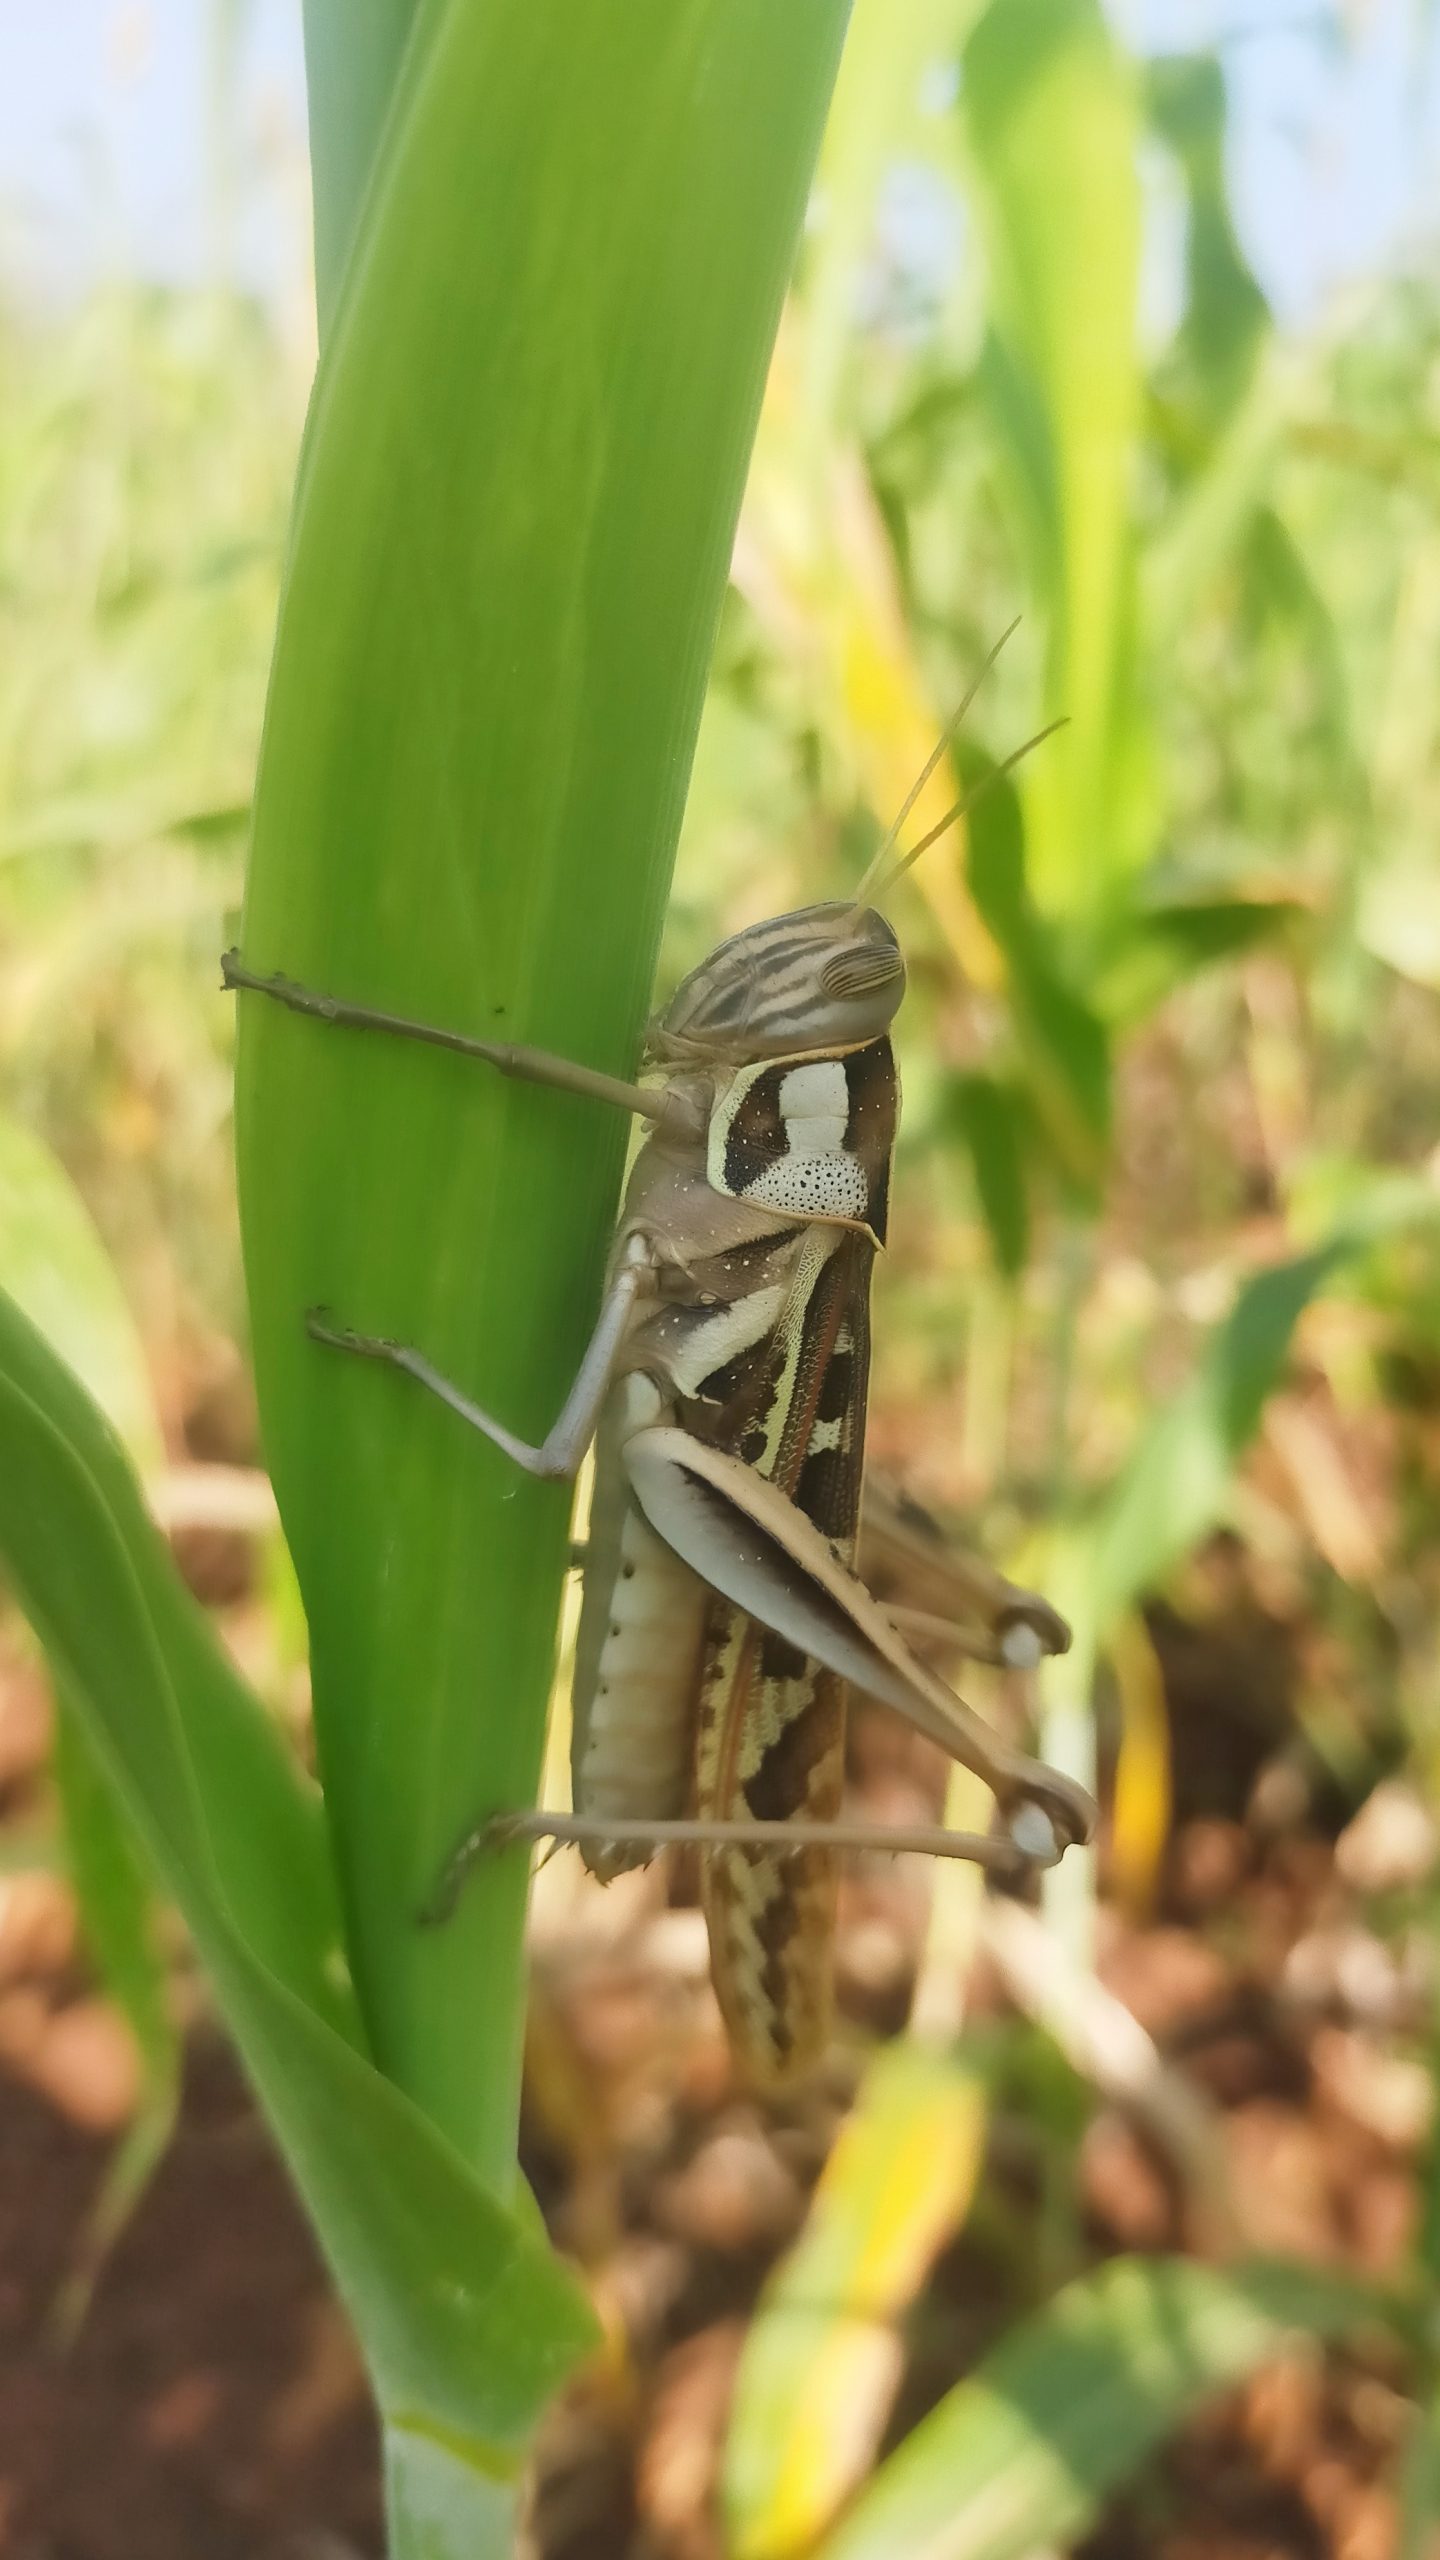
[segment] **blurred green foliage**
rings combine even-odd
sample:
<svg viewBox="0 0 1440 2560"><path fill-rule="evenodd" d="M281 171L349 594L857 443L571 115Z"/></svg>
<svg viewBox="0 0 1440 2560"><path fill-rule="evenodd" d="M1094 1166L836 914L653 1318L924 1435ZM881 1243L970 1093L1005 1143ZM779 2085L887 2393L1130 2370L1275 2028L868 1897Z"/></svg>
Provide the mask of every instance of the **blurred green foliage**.
<svg viewBox="0 0 1440 2560"><path fill-rule="evenodd" d="M309 1620L323 1797L313 1789L188 1596L99 1411L13 1301L0 1293L0 1550L95 1765L90 1788L66 1750L75 1873L113 1980L135 1986L145 1913L123 1888L129 1823L184 1919L354 2320L384 2423L389 2549L414 2560L510 2552L525 2437L596 2324L530 2215L516 2216L527 1856L491 1861L454 1929L424 1929L423 1906L467 1808L523 1803L538 1774L568 1524L556 1489L530 1486L415 1400L375 1397L306 1339L302 1312L322 1294L494 1366L526 1416L560 1403L619 1189L624 1130L571 1108L537 1144L534 1097L486 1079L437 1080L430 1058L314 1038L275 1010L248 1011L240 1053L238 1147L257 1395ZM510 1027L626 1066L635 1058L746 465L845 29L845 0L567 4L539 20L523 0L428 11L381 84L341 77L322 11L309 23L322 267L337 304L312 397L291 527L246 877L246 951L332 981L346 972L433 1020L480 1000ZM183 763L143 829L147 878L162 840L233 827L234 805L197 807ZM454 1112L470 1103L490 1135L457 1151ZM195 650L182 621L170 636L177 678ZM456 265L456 245L478 236L497 253Z"/></svg>
<svg viewBox="0 0 1440 2560"><path fill-rule="evenodd" d="M964 785L1050 715L1071 724L911 876L895 905L912 972L897 1232L877 1320L876 1434L939 1503L976 1509L1074 1609L1083 1639L1050 1695L1051 1750L1119 1776L1112 1856L1142 1901L1164 1847L1168 1770L1145 1699L1144 1599L1207 1606L1197 1559L1217 1522L1235 1527L1298 1619L1343 1634L1344 1681L1310 1679L1299 1698L1300 1744L1358 1801L1383 1768L1437 1769L1430 1675L1440 1603L1431 1521L1440 1328L1433 1221L1440 1066L1440 708L1440 289L1418 273L1378 278L1297 339L1275 331L1224 194L1226 90L1213 60L1130 61L1087 0L858 0L804 260L770 383L690 798L661 980L746 919L850 884L987 646L1023 612L954 758ZM7 1253L43 1232L53 1274L25 1303L62 1338L95 1247L56 1179L68 1167L103 1234L140 1322L173 1448L206 1439L205 1390L241 1329L227 1128L230 1025L213 973L239 874L304 384L271 321L237 297L109 288L63 324L9 318L0 438L0 1066L4 1078L0 1187ZM854 2549L893 2526L889 2499L944 2500L957 2456L994 2466L985 2394L1044 2410L1104 2343L1102 2423L1137 2456L1206 2381L1241 2368L1294 2322L1347 2316L1265 2283L1123 2269L1021 2338L936 2418L934 2480L918 2439L856 2515ZM833 2331L811 2334L815 2393L853 2389L858 2304L845 2290L885 2208L881 2177L832 2182L758 2341L731 2472L742 2547L767 2549L773 2503L821 2528L827 2487L755 2417L808 2266L836 2267ZM1152 343L1139 314L1144 159L1185 212L1175 325ZM1035 2064L1027 2090L998 2063L986 2083L1049 2124L1052 2180L1070 2178L1074 2124ZM1020 2456L1014 2549L1071 2529L1100 2478L1044 2501ZM964 2112L975 2063L924 2058L916 2110ZM933 2236L924 2212L904 2277L885 2293L887 2318L921 2285ZM897 169L925 191L920 240L887 218ZM896 2145L904 2071L861 2103ZM310 42L329 58L344 14L314 6ZM116 1946L140 1943L135 1901L121 1882ZM1088 1915L1073 1893L1055 1914L1083 1951ZM1174 2367L1154 2382L1151 2326L1162 2315ZM376 1L377 42L406 15Z"/></svg>
<svg viewBox="0 0 1440 2560"><path fill-rule="evenodd" d="M197 1328L240 1328L228 1123L232 1027L214 963L225 912L237 902L305 381L266 315L230 293L181 295L118 285L101 290L65 323L10 312L1 323L6 393L0 412L0 1059L5 1107L52 1147L78 1178L166 1371Z"/></svg>

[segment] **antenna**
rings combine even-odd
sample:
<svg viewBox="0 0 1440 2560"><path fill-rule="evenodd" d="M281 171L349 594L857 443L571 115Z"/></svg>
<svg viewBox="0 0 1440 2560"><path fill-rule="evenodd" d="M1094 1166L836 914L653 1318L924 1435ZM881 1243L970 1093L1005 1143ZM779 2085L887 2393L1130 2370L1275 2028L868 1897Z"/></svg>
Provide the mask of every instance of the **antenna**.
<svg viewBox="0 0 1440 2560"><path fill-rule="evenodd" d="M1068 715L1062 715L1033 734L990 771L895 864L871 895L871 903L877 905L899 879L935 841L965 816L1036 747L1068 723Z"/></svg>
<svg viewBox="0 0 1440 2560"><path fill-rule="evenodd" d="M984 680L1018 626L1021 617L1017 615L992 646L957 708L945 726L938 741L908 793L894 821L857 887L853 902L857 907L866 901L873 883L880 875L917 800L945 754Z"/></svg>

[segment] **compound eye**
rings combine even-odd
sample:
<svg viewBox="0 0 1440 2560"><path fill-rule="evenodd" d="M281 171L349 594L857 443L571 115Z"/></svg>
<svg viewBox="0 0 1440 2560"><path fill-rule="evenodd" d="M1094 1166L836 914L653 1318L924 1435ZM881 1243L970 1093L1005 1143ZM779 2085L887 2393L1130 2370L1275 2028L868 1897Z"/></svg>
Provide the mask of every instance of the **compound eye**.
<svg viewBox="0 0 1440 2560"><path fill-rule="evenodd" d="M827 995L842 998L864 994L893 983L903 975L903 962L897 949L856 946L833 954L822 963L820 974L821 987Z"/></svg>

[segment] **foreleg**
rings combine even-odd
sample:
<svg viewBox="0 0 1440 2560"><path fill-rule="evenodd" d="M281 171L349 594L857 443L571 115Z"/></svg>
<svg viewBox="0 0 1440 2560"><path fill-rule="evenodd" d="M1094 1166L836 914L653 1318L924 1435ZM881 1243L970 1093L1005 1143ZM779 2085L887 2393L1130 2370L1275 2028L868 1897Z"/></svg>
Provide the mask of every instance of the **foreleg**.
<svg viewBox="0 0 1440 2560"><path fill-rule="evenodd" d="M313 1338L327 1347L388 1364L404 1373L433 1394L470 1427L480 1432L527 1472L548 1481L573 1478L594 1435L600 1412L620 1364L636 1302L653 1287L655 1265L651 1248L644 1236L633 1236L611 1282L595 1328L559 1417L541 1444L526 1443L485 1410L411 1345L330 1326L318 1312L306 1319Z"/></svg>
<svg viewBox="0 0 1440 2560"><path fill-rule="evenodd" d="M671 1135L695 1139L703 1133L702 1115L684 1094L671 1087L636 1085L550 1052L518 1044L489 1042L460 1032L342 999L293 981L280 973L263 974L249 970L234 949L222 955L222 980L226 989L258 993L290 1010L336 1027L377 1031L441 1047L487 1063L506 1076L598 1100L646 1120Z"/></svg>

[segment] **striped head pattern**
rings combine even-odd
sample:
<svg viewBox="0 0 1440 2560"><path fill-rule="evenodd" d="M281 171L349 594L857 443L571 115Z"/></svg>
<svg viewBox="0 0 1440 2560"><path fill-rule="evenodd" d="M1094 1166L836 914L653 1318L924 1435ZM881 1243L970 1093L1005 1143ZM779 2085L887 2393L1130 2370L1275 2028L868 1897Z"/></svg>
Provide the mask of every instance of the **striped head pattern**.
<svg viewBox="0 0 1440 2560"><path fill-rule="evenodd" d="M905 991L905 967L897 937L887 920L872 907L845 902L824 902L755 924L721 943L681 984L651 1032L650 1049L657 1062L701 1060L735 1062L834 1054L878 1039L888 1027Z"/></svg>
<svg viewBox="0 0 1440 2560"><path fill-rule="evenodd" d="M649 1052L655 1064L760 1062L773 1059L833 1056L877 1040L886 1032L905 991L905 967L898 941L878 903L927 848L948 831L1062 721L1051 722L993 767L906 851L898 850L905 823L944 756L984 676L1016 626L1012 624L994 645L913 784L851 901L819 903L752 926L725 941L684 980L650 1032Z"/></svg>

